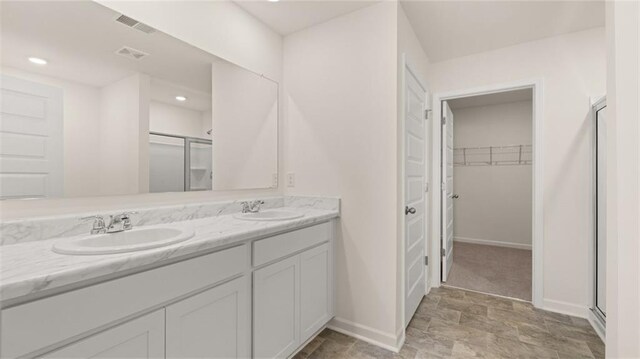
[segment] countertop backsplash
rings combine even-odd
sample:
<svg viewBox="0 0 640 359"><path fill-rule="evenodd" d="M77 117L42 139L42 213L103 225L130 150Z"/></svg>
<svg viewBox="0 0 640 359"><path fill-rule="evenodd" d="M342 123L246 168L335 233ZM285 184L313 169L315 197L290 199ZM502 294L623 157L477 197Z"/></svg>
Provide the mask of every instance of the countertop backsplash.
<svg viewBox="0 0 640 359"><path fill-rule="evenodd" d="M131 217L134 226L164 224L213 217L241 212L241 202L249 199L240 200L214 201L203 203L152 207L133 209L116 210L105 212L87 212L60 216L38 217L0 222L0 246L57 238L68 237L89 233L92 227L92 220L80 220L84 217L98 215L105 216L127 212L136 212ZM276 197L255 198L265 201L262 209L286 207L332 210L339 210L340 202L339 198L335 197L280 196Z"/></svg>

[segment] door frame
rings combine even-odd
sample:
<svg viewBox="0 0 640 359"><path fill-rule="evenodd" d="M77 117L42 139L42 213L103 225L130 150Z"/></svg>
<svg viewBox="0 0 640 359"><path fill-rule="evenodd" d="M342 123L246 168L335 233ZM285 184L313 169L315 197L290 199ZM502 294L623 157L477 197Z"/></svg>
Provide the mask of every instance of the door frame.
<svg viewBox="0 0 640 359"><path fill-rule="evenodd" d="M591 246L589 246L588 272L589 294L590 292L588 318L598 335L604 340L606 329L606 314L601 311L596 305L597 301L598 265L597 266L598 244L598 173L598 139L597 112L606 107L607 108L606 95L591 98L590 103L590 117L593 128L592 141L592 172L593 176L591 185L593 194L592 201L593 240Z"/></svg>
<svg viewBox="0 0 640 359"><path fill-rule="evenodd" d="M543 79L533 79L499 84L494 84L473 88L437 93L433 95L433 119L441 119L442 101L530 88L532 92L533 113L532 134L533 156L532 187L532 304L536 307L543 307L543 245L544 239L543 194L544 190L543 183L544 179L543 172L544 165L543 150ZM439 209L441 205L441 159L442 143L441 136L442 132L441 120L432 122L432 136L431 183L437 184L437 190L432 190L431 203L431 223L441 223L441 214ZM434 225L431 229L429 253L437 253L433 257L433 264L430 282L439 287L442 283L441 278L442 258L440 254L442 228L438 225Z"/></svg>
<svg viewBox="0 0 640 359"><path fill-rule="evenodd" d="M419 84L425 91L425 111L430 111L429 92L428 88L421 78L420 74L408 59L406 53L402 53L402 68L399 87L400 91L398 100L399 114L398 120L399 124L398 130L398 149L399 157L398 161L399 171L398 185L399 191L398 210L397 208L398 220L399 245L398 249L399 255L399 265L398 270L400 277L401 298L399 312L402 318L402 325L399 337L404 338L404 332L408 323L405 322L405 257L404 253L405 243L405 225L406 217L404 213L405 203L405 169L404 158L406 153L405 144L405 109L404 102L406 95L406 76L410 73L415 77ZM429 256L428 248L429 234L428 228L429 224L429 212L430 208L429 201L431 189L425 193L424 207L425 219L425 255ZM425 181L430 182L429 171L431 159L429 155L429 144L425 144ZM434 117L432 116L425 120L425 141L431 141L429 121ZM425 267L425 296L429 290L429 268L432 262L430 260L430 265ZM402 342L405 339L397 339Z"/></svg>

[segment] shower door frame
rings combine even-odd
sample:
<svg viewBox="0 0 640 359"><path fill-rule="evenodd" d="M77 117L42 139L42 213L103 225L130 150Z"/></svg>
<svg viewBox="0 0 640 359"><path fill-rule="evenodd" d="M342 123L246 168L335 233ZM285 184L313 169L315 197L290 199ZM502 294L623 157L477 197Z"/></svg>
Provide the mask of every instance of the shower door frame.
<svg viewBox="0 0 640 359"><path fill-rule="evenodd" d="M149 134L151 135L168 137L182 139L184 142L184 181L183 192L199 191L197 190L191 190L190 181L191 163L190 153L191 149L190 145L193 143L197 143L206 144L212 145L212 140L186 136L150 131Z"/></svg>
<svg viewBox="0 0 640 359"><path fill-rule="evenodd" d="M594 127L593 134L593 195L593 242L591 258L592 267L591 274L593 275L592 282L592 301L590 309L596 319L604 330L606 319L606 312L604 312L597 306L598 288L598 207L598 122L598 112L607 107L606 97L602 97L592 103L592 122Z"/></svg>

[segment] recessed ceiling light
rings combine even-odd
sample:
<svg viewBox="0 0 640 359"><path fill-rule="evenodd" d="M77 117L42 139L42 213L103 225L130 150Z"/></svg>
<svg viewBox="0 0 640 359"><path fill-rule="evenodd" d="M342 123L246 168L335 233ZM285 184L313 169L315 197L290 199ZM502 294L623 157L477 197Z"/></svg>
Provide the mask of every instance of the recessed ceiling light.
<svg viewBox="0 0 640 359"><path fill-rule="evenodd" d="M184 96L177 96L174 98L178 101L179 101L183 102L187 100L188 99Z"/></svg>
<svg viewBox="0 0 640 359"><path fill-rule="evenodd" d="M43 59L35 57L29 57L28 60L32 63L39 65L46 65L47 63L47 61Z"/></svg>
<svg viewBox="0 0 640 359"><path fill-rule="evenodd" d="M267 0L270 2L277 2L280 0Z"/></svg>

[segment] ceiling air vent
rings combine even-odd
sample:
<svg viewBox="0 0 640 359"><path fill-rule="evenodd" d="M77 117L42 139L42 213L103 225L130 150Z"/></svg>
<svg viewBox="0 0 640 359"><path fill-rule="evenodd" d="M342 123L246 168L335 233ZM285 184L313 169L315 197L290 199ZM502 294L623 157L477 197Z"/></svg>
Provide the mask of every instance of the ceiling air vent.
<svg viewBox="0 0 640 359"><path fill-rule="evenodd" d="M155 32L155 29L147 25L136 20L125 15L121 15L115 20L127 26L138 30L148 34Z"/></svg>
<svg viewBox="0 0 640 359"><path fill-rule="evenodd" d="M123 46L123 47L116 51L115 53L122 56L127 57L131 59L138 60L149 55L149 54L139 50L131 48L132 47Z"/></svg>

